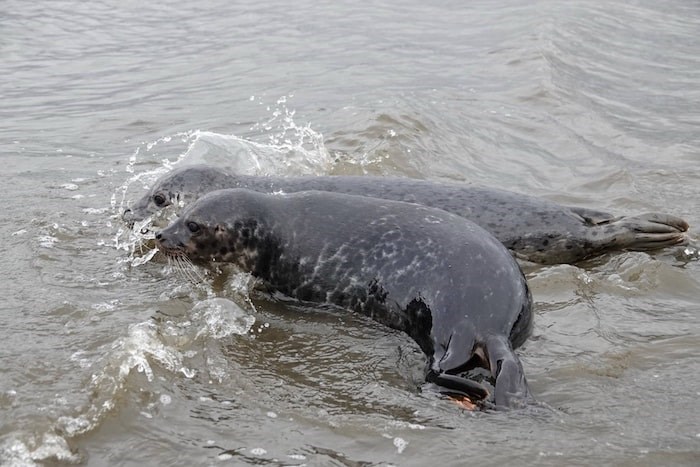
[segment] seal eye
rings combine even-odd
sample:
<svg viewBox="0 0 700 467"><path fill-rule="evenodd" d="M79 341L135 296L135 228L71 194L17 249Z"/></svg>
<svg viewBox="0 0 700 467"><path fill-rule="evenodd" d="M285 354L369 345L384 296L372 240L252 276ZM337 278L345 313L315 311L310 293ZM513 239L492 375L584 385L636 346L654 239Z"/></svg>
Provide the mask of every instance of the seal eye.
<svg viewBox="0 0 700 467"><path fill-rule="evenodd" d="M191 221L188 221L186 225L188 229L191 233L197 233L201 230L200 225L195 222Z"/></svg>
<svg viewBox="0 0 700 467"><path fill-rule="evenodd" d="M163 194L159 193L153 196L153 200L156 205L157 206L161 207L161 206L165 205L166 201L167 201L165 196Z"/></svg>

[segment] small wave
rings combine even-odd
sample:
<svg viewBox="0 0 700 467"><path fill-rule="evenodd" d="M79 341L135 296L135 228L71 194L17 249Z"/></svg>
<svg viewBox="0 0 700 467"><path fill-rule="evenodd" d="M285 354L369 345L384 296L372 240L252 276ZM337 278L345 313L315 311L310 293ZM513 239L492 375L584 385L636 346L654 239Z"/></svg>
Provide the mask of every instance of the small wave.
<svg viewBox="0 0 700 467"><path fill-rule="evenodd" d="M76 416L65 416L58 419L58 425L63 432L72 437L94 429L109 411L114 410L119 393L124 392L127 378L134 371L144 374L149 382L153 380L154 374L151 363L156 363L168 371L175 373L179 372L188 377L193 377L196 371L185 366L183 353L165 342L161 339L157 324L149 321L131 325L126 336L114 342L101 364L103 368L94 374L90 383L92 399L86 411Z"/></svg>
<svg viewBox="0 0 700 467"><path fill-rule="evenodd" d="M255 322L256 318L231 301L220 297L198 302L184 320L150 320L129 326L127 334L113 343L104 356L95 366L99 368L93 375L89 384L91 399L87 409L77 415L60 417L57 423L58 431L68 437L73 437L90 431L97 427L107 414L116 408L121 393L129 391L128 378L135 373L143 375L148 383L152 383L158 370L193 378L202 370L200 360L196 358L202 349L207 348L207 353L212 351L209 342L236 335L246 335ZM223 370L219 368L206 368L210 375L221 375ZM217 360L209 357L206 362L216 364ZM167 395L158 400L169 400Z"/></svg>

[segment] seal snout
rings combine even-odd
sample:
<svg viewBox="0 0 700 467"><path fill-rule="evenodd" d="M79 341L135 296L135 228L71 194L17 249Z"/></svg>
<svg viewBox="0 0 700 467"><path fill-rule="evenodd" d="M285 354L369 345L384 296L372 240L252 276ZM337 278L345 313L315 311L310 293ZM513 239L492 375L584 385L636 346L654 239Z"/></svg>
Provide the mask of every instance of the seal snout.
<svg viewBox="0 0 700 467"><path fill-rule="evenodd" d="M182 242L174 240L164 233L164 231L160 231L155 234L155 238L158 249L164 253L171 256L181 256L185 254L185 246Z"/></svg>

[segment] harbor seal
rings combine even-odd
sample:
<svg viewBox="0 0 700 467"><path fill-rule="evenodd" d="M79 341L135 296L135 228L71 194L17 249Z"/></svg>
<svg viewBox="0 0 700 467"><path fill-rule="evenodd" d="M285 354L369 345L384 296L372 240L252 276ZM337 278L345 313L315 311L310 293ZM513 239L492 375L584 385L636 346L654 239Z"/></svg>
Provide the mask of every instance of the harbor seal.
<svg viewBox="0 0 700 467"><path fill-rule="evenodd" d="M185 257L194 262L229 262L262 280L268 290L306 303L329 304L365 315L385 325L407 333L428 357L426 380L440 386L446 393L467 395L472 401L485 400L489 392L484 386L463 376L465 372L478 366L490 370L494 381L493 397L487 397L498 407L520 407L532 400L520 361L514 351L529 335L533 319L531 294L518 264L506 248L488 232L468 220L441 210L415 204L344 194L313 191L284 194L267 194L241 189L227 189L206 194L187 207L175 222L156 234L157 248L170 257Z"/></svg>
<svg viewBox="0 0 700 467"><path fill-rule="evenodd" d="M244 188L265 193L317 190L409 202L442 209L468 219L490 232L520 259L543 264L573 263L613 251L631 250L646 251L685 243L688 224L682 219L668 214L652 213L626 217L578 207L568 207L549 201L509 191L458 183L440 183L418 179L362 176L261 177L232 174L220 168L204 165L193 165L175 169L161 178L146 195L124 212L123 219L132 226L135 221L142 221L169 206L186 205L209 191L228 188Z"/></svg>

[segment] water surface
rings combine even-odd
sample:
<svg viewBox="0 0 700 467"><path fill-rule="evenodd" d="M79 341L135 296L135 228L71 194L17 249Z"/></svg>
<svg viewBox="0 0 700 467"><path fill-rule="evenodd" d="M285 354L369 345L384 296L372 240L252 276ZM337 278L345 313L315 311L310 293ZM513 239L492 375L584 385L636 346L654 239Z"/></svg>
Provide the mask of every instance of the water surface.
<svg viewBox="0 0 700 467"><path fill-rule="evenodd" d="M700 461L700 267L697 254L700 187L700 7L694 2L499 1L463 2L279 2L84 2L70 1L5 2L0 21L0 153L4 183L1 303L0 455L3 465L82 463L88 465L441 465L526 463L544 465L697 465ZM619 214L664 211L689 220L691 245L650 254L630 252L610 255L575 265L525 266L537 308L533 335L519 352L533 392L545 409L500 413L467 413L429 392L419 392L423 358L409 338L356 316L295 308L257 298L239 276L208 277L203 287L195 288L163 262L136 263L118 213L173 163L211 162L253 174L375 174L480 183Z"/></svg>

